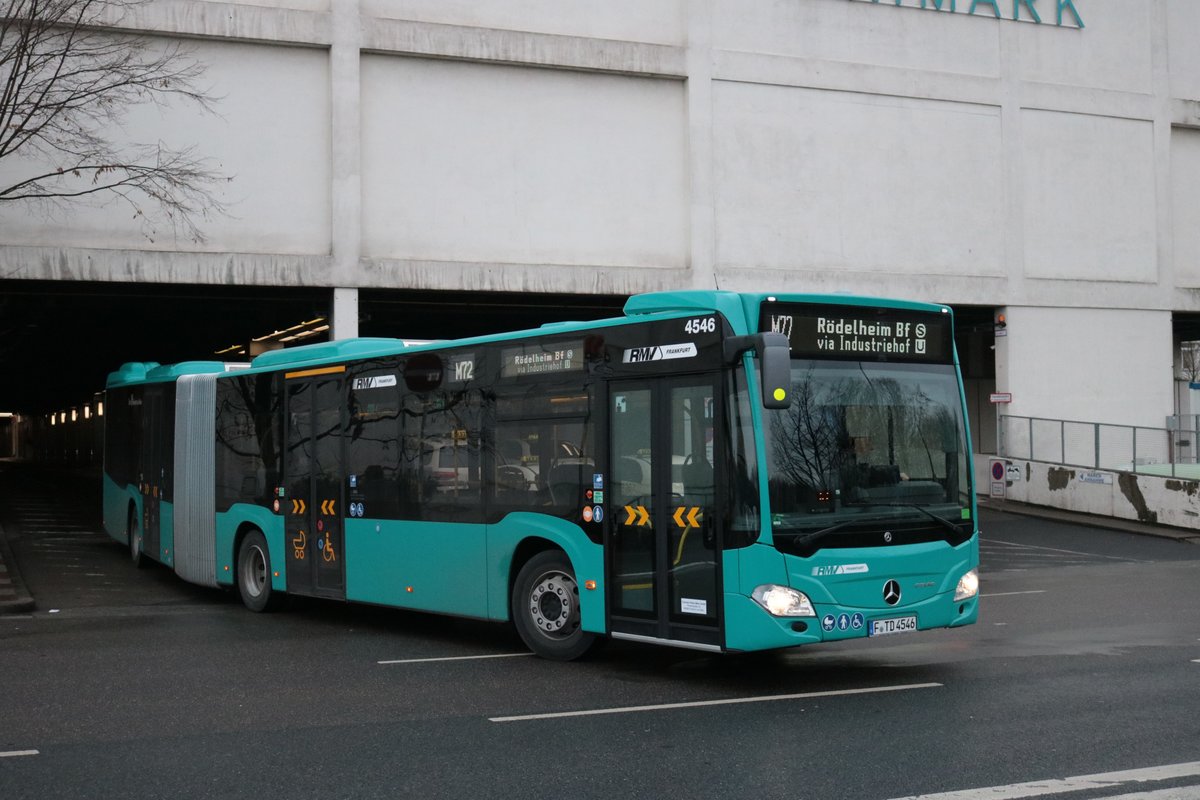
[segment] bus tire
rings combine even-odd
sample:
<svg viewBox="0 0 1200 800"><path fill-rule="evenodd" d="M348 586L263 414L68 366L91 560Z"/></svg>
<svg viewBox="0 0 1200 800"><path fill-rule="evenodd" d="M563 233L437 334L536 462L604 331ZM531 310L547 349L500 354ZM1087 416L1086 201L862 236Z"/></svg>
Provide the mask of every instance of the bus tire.
<svg viewBox="0 0 1200 800"><path fill-rule="evenodd" d="M513 586L511 605L515 626L524 643L537 655L548 660L568 661L580 658L592 648L596 641L596 635L582 630L581 623L579 590L571 564L563 552L549 549L537 554L522 567Z"/></svg>
<svg viewBox="0 0 1200 800"><path fill-rule="evenodd" d="M149 566L149 560L142 551L143 538L141 528L136 509L131 507L127 519L127 534L130 558L136 569L143 569Z"/></svg>
<svg viewBox="0 0 1200 800"><path fill-rule="evenodd" d="M264 535L259 530L251 530L245 535L238 550L236 574L237 578L236 585L244 605L251 611L262 612L274 610L279 607L283 599L283 595L272 590L270 554Z"/></svg>

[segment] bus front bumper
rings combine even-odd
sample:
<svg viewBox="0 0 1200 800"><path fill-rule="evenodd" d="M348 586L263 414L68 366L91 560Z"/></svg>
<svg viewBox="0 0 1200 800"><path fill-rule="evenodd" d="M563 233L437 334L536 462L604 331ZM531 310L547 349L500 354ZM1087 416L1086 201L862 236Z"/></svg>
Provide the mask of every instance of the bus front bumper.
<svg viewBox="0 0 1200 800"><path fill-rule="evenodd" d="M745 594L725 593L726 635L726 649L732 651L749 651L783 648L815 643L903 634L939 628L957 627L974 623L978 617L978 595L967 600L955 601L953 591L932 596L922 601L885 609L856 607L821 603L814 603L815 617L775 617Z"/></svg>

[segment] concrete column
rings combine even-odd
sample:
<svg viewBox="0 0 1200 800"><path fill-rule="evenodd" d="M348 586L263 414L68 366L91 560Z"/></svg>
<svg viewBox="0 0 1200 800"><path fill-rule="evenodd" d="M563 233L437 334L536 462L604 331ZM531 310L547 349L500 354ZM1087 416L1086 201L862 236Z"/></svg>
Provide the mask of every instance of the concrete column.
<svg viewBox="0 0 1200 800"><path fill-rule="evenodd" d="M718 288L715 242L715 217L713 195L713 165L712 60L711 37L712 15L711 0L690 0L687 4L687 99L688 147L690 186L690 265L693 288L702 289Z"/></svg>
<svg viewBox="0 0 1200 800"><path fill-rule="evenodd" d="M1173 338L1172 348L1173 358L1173 369L1175 392L1174 398L1175 404L1174 413L1178 415L1186 415L1191 413L1190 396L1187 371L1184 365L1183 344L1179 335L1175 334Z"/></svg>
<svg viewBox="0 0 1200 800"><path fill-rule="evenodd" d="M332 149L331 155L332 259L331 284L336 287L333 293L332 338L337 340L358 336L358 289L361 251L361 191L360 104L361 19L358 0L339 0L332 4L332 41L330 52Z"/></svg>
<svg viewBox="0 0 1200 800"><path fill-rule="evenodd" d="M1010 384L1008 318L1010 310L1007 306L994 309L994 354L995 368L994 391L998 393L1012 392ZM989 392L989 405L992 412L985 417L987 421L982 423L990 426L996 447L995 452L1001 453L1001 444L1005 445L1006 455L1012 453L1013 442L1005 440L1004 433L1001 429L1001 416L1017 414L1012 403L1000 404L991 404ZM1004 328L999 325L1000 319L1004 319ZM988 485L984 482L981 486Z"/></svg>
<svg viewBox="0 0 1200 800"><path fill-rule="evenodd" d="M1022 168L1026 158L1023 148L1022 85L1020 70L1016 67L1020 62L1020 29L1024 25L1000 25L999 29L1000 63L1013 66L1001 71L1000 83L1002 154L1002 168L1005 187L1003 229L1007 234L1002 237L1003 259L1007 280L1005 298L1023 297L1025 293L1025 233L1022 203L1024 194ZM999 358L1000 348L997 340L997 377L999 381ZM998 385L996 391L1008 391Z"/></svg>
<svg viewBox="0 0 1200 800"><path fill-rule="evenodd" d="M332 302L332 339L339 339L353 338L358 336L358 305L359 293L357 288L334 288Z"/></svg>

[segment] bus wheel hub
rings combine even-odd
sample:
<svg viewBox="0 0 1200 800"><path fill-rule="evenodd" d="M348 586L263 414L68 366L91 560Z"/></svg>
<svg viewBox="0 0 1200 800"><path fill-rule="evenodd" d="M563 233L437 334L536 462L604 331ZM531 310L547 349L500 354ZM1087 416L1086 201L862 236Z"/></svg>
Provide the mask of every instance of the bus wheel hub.
<svg viewBox="0 0 1200 800"><path fill-rule="evenodd" d="M530 608L532 618L538 629L548 633L559 633L568 625L574 608L575 587L572 580L561 574L545 575L531 591Z"/></svg>

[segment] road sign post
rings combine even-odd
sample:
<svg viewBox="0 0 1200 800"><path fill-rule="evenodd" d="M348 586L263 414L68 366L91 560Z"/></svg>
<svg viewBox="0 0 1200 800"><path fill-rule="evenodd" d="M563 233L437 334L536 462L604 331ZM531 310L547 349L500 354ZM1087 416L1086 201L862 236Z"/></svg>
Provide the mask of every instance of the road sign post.
<svg viewBox="0 0 1200 800"><path fill-rule="evenodd" d="M992 459L990 462L990 497L1002 499L1006 496L1006 462L1000 459Z"/></svg>

